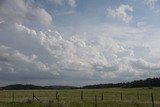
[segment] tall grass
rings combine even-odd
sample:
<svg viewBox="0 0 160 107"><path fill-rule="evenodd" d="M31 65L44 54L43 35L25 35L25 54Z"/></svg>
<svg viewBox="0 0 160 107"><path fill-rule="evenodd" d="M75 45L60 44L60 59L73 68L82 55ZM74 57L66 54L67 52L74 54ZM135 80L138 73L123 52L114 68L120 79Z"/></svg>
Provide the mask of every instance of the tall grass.
<svg viewBox="0 0 160 107"><path fill-rule="evenodd" d="M114 88L110 89L85 89L79 90L81 89L73 90L22 90L4 91L0 91L0 107L160 107L160 88L146 89L148 88L133 88L127 89L117 88Z"/></svg>

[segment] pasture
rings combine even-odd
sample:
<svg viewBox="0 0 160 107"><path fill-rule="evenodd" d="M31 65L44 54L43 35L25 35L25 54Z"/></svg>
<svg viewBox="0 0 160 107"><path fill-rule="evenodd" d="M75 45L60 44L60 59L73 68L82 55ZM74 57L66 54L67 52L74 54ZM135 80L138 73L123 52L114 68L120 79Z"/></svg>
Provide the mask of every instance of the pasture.
<svg viewBox="0 0 160 107"><path fill-rule="evenodd" d="M151 89L147 88L109 88L107 89L81 89L61 90L1 90L0 93L0 107L160 107L160 88L155 88Z"/></svg>

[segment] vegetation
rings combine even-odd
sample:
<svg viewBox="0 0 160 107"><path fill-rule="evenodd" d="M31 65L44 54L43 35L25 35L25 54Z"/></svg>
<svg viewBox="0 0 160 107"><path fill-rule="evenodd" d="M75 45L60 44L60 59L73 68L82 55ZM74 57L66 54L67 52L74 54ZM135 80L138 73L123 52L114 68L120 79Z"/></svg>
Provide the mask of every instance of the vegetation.
<svg viewBox="0 0 160 107"><path fill-rule="evenodd" d="M156 87L155 87L151 89L149 88L117 88L97 89L85 89L57 90L6 90L0 91L0 107L156 107L160 107L160 88ZM152 100L152 94L153 96L153 103ZM153 105L154 102L154 106Z"/></svg>
<svg viewBox="0 0 160 107"><path fill-rule="evenodd" d="M156 87L160 87L160 78L149 78L145 80L138 80L130 82L122 83L117 83L113 84L113 83L108 84L104 84L92 85L84 86L83 88L87 89L91 89L95 88L93 89L100 88L111 88L118 87L127 88L131 88L146 87L150 87L148 88Z"/></svg>
<svg viewBox="0 0 160 107"><path fill-rule="evenodd" d="M3 87L1 87L0 94L0 107L160 107L160 78L154 78L150 79L151 78L144 80L140 80L126 83L106 84L90 85L82 87L62 86L46 86L24 85L19 84L15 85L11 85Z"/></svg>
<svg viewBox="0 0 160 107"><path fill-rule="evenodd" d="M10 85L3 87L0 88L2 90L22 90L35 89L75 89L78 87L70 86L39 86L28 84L25 85L21 84L13 84L15 85Z"/></svg>
<svg viewBox="0 0 160 107"><path fill-rule="evenodd" d="M20 84L10 85L3 87L0 88L2 90L20 90L24 89L22 90L35 89L90 89L109 88L121 87L122 88L131 88L146 87L152 88L153 87L160 87L160 78L149 78L145 80L138 80L130 82L122 83L115 83L115 84L113 83L105 84L89 85L81 87L67 86L42 86L28 85L24 85Z"/></svg>

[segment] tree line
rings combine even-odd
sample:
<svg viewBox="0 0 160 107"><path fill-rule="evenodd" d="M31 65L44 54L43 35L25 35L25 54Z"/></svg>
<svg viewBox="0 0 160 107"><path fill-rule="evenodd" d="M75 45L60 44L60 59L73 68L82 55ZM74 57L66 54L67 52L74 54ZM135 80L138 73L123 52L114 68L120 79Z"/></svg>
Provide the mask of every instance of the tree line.
<svg viewBox="0 0 160 107"><path fill-rule="evenodd" d="M131 82L115 83L100 84L92 85L88 85L80 87L70 86L39 86L28 84L17 84L5 86L0 88L2 90L20 90L24 89L22 90L35 89L93 89L108 88L133 88L146 87L150 88L155 87L160 87L160 78L147 78L149 79L141 80L136 80Z"/></svg>

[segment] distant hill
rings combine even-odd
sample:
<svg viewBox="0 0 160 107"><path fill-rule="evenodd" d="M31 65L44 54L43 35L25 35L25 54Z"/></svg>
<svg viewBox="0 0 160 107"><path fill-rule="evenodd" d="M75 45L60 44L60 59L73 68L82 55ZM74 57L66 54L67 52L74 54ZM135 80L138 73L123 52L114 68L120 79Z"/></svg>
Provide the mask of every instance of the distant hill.
<svg viewBox="0 0 160 107"><path fill-rule="evenodd" d="M14 89L16 90L27 89L25 90L30 89L43 89L44 87L32 85L25 85L19 84L15 84L13 85L9 85L1 88L1 89L6 90L11 90Z"/></svg>
<svg viewBox="0 0 160 107"><path fill-rule="evenodd" d="M112 84L114 83L104 84L90 85L85 86L82 88L86 89L90 89L103 88L112 88L116 87L127 88L131 88L146 87L150 87L148 88L156 87L160 87L160 78L149 78L145 80L137 80L130 82L122 83L118 83Z"/></svg>
<svg viewBox="0 0 160 107"><path fill-rule="evenodd" d="M149 78L145 80L136 80L131 82L121 83L113 83L103 84L89 85L81 87L67 86L39 86L27 84L26 85L20 84L10 85L3 87L0 88L2 90L21 90L36 89L93 89L108 88L114 88L118 87L123 88L131 88L146 87L152 88L153 87L160 87L160 78Z"/></svg>
<svg viewBox="0 0 160 107"><path fill-rule="evenodd" d="M31 85L25 84L27 85L19 84L13 84L15 85L10 85L3 87L0 88L3 90L22 90L35 89L74 89L77 87L69 86L41 86Z"/></svg>

